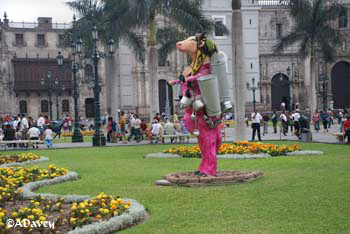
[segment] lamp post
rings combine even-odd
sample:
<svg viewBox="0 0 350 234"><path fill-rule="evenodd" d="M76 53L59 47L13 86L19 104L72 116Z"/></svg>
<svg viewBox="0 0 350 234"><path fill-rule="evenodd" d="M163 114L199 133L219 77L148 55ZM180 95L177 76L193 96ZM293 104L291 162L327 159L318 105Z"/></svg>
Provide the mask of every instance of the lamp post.
<svg viewBox="0 0 350 234"><path fill-rule="evenodd" d="M42 78L40 82L42 86L47 86L45 87L48 92L49 98L49 102L50 120L54 119L53 118L52 113L52 93L55 93L56 97L56 101L57 117L57 121L59 118L59 111L58 96L58 92L65 89L64 85L61 86L57 78L53 78L50 71L47 72L47 76L46 78Z"/></svg>
<svg viewBox="0 0 350 234"><path fill-rule="evenodd" d="M322 95L323 105L323 111L326 111L327 109L327 77L326 75L322 75L320 80L321 82L320 91Z"/></svg>
<svg viewBox="0 0 350 234"><path fill-rule="evenodd" d="M51 71L48 71L47 74L46 78L42 78L40 82L40 83L42 86L46 86L46 90L48 91L49 99L49 106L50 122L53 118L52 113L52 87L51 89L52 85L52 80Z"/></svg>
<svg viewBox="0 0 350 234"><path fill-rule="evenodd" d="M255 94L256 90L260 88L260 82L257 83L257 87L255 84L255 79L253 76L252 81L252 85L251 87L248 81L246 85L247 86L247 90L249 91L253 91L253 109L255 113L256 110L256 101Z"/></svg>
<svg viewBox="0 0 350 234"><path fill-rule="evenodd" d="M62 52L58 52L57 58L56 56L58 66L61 67L63 66L63 57L61 53ZM58 92L56 92L56 103L57 117L57 121L59 118L59 109L58 96ZM62 87L63 93L65 90L65 88L63 84ZM57 79L57 84L55 85L58 85L58 81Z"/></svg>
<svg viewBox="0 0 350 234"><path fill-rule="evenodd" d="M99 52L97 48L98 34L96 26L95 25L92 32L92 36L94 48L93 56L94 68L94 87L93 89L94 93L95 115L95 133L93 137L93 146L103 146L106 144L106 140L105 135L101 133L100 129L101 125L100 112L100 96L101 88L99 84L98 69L98 64L100 57L104 58L108 56L104 53ZM112 39L107 43L109 53L111 56L114 52L114 44Z"/></svg>

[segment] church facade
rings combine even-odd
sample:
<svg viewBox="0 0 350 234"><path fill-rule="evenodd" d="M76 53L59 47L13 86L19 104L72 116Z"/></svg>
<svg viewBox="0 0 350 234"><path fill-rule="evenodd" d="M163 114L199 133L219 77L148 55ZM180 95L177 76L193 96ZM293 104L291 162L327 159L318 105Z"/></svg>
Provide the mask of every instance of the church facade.
<svg viewBox="0 0 350 234"><path fill-rule="evenodd" d="M54 119L66 115L73 115L72 80L72 55L69 48L64 47L64 33L71 26L67 24L53 24L50 18L38 18L38 23L13 23L5 16L0 23L0 115L25 113L35 118L41 113L45 115L52 113ZM260 85L256 93L257 109L263 111L279 110L283 101L290 110L298 104L300 108L306 108L307 103L305 86L309 81L304 78L309 69L306 60L299 56L297 46L289 48L282 53L276 55L273 48L281 37L291 30L293 23L287 7L278 1L270 0L259 1L255 0L242 0L242 14L244 78L252 86L252 78ZM99 63L99 75L101 87L101 114L108 112L117 119L121 111L138 113L142 118L149 118L150 102L157 103L157 110L161 113L179 111L176 91L167 85L167 81L177 78L187 63L186 56L176 51L170 54L165 61L159 61L157 78L150 77L147 56L144 63L138 62L126 44L121 42L112 58L101 59ZM316 87L319 109L325 104L329 107L340 108L350 107L350 98L346 99L347 88L350 84L350 27L349 18L350 0L342 1L347 8L333 24L344 36L337 52L336 61L326 64L320 57L317 61ZM93 68L91 58L81 61L78 73L79 109L79 117L94 118L94 98L92 86ZM232 13L230 0L206 0L203 7L204 14L208 17L222 22L231 30ZM233 99L232 54L232 44L231 35L221 35L214 32L211 36L225 55L227 63L226 70L228 74L230 91ZM251 111L253 99L252 92L244 89L247 111ZM64 58L63 67L57 64L56 57L60 51ZM143 29L141 33L147 46L148 31ZM160 27L168 22L158 17L157 23ZM151 79L155 79L156 89L150 89Z"/></svg>

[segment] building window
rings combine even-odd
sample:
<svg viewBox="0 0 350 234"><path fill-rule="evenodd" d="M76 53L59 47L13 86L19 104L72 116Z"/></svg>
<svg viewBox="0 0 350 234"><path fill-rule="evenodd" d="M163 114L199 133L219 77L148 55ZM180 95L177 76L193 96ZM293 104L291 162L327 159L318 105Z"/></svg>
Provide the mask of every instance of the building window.
<svg viewBox="0 0 350 234"><path fill-rule="evenodd" d="M58 45L59 47L63 47L65 43L65 35L63 34L59 34L58 37Z"/></svg>
<svg viewBox="0 0 350 234"><path fill-rule="evenodd" d="M43 34L37 34L37 45L41 47L44 46L45 46L45 35Z"/></svg>
<svg viewBox="0 0 350 234"><path fill-rule="evenodd" d="M216 22L220 22L224 25L226 25L226 17L224 16L212 16L212 20L214 20ZM219 32L216 28L214 31L214 37L225 37L225 35L221 32Z"/></svg>
<svg viewBox="0 0 350 234"><path fill-rule="evenodd" d="M19 103L19 112L25 114L29 113L28 112L27 109L27 102L25 100L21 100Z"/></svg>
<svg viewBox="0 0 350 234"><path fill-rule="evenodd" d="M282 24L276 24L276 36L279 40L282 36Z"/></svg>
<svg viewBox="0 0 350 234"><path fill-rule="evenodd" d="M87 64L84 69L85 79L86 82L89 82L93 80L93 66L89 64Z"/></svg>
<svg viewBox="0 0 350 234"><path fill-rule="evenodd" d="M46 100L42 100L41 103L41 112L43 113L47 113L49 108L48 107L48 101Z"/></svg>
<svg viewBox="0 0 350 234"><path fill-rule="evenodd" d="M24 38L23 34L16 34L15 37L16 42L16 46L23 46L24 44Z"/></svg>
<svg viewBox="0 0 350 234"><path fill-rule="evenodd" d="M69 112L69 100L65 99L66 100L62 100L62 112Z"/></svg>
<svg viewBox="0 0 350 234"><path fill-rule="evenodd" d="M340 13L339 18L339 28L347 28L348 22L348 17L347 12L346 10L342 10Z"/></svg>

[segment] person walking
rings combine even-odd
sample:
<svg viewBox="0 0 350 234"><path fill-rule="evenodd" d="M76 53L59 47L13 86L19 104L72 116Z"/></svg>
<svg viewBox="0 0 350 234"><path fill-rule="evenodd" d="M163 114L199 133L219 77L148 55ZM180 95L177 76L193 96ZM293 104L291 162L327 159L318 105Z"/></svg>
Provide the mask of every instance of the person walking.
<svg viewBox="0 0 350 234"><path fill-rule="evenodd" d="M261 141L260 128L260 124L262 120L262 116L256 111L251 114L252 124L252 141L256 140L255 139L256 131L258 136L259 141Z"/></svg>
<svg viewBox="0 0 350 234"><path fill-rule="evenodd" d="M129 121L130 129L130 135L129 133L128 141L130 141L133 135L135 140L135 127L134 129L135 119L133 113L131 113L130 118L130 123Z"/></svg>
<svg viewBox="0 0 350 234"><path fill-rule="evenodd" d="M153 142L153 137L157 138L156 139L156 142L154 143L158 143L159 139L161 135L161 132L163 128L161 124L157 121L159 120L154 119L154 123L152 125L152 129L151 131L152 135L150 143L152 144Z"/></svg>
<svg viewBox="0 0 350 234"><path fill-rule="evenodd" d="M44 135L47 148L51 148L53 145L52 141L53 141L52 133L53 135L53 133L50 125L48 125L44 132Z"/></svg>
<svg viewBox="0 0 350 234"><path fill-rule="evenodd" d="M327 113L329 117L328 120L328 127L327 125L328 129L332 127L331 126L333 123L333 113L331 109L329 108L328 107Z"/></svg>
<svg viewBox="0 0 350 234"><path fill-rule="evenodd" d="M107 142L113 143L117 143L116 133L117 131L117 127L115 121L114 122L113 117L109 116L108 118L106 130L107 130Z"/></svg>
<svg viewBox="0 0 350 234"><path fill-rule="evenodd" d="M265 113L262 118L263 118L263 136L266 134L268 134L268 127L269 117L267 113Z"/></svg>
<svg viewBox="0 0 350 234"><path fill-rule="evenodd" d="M288 130L288 119L286 114L285 111L283 111L280 116L282 128L282 132L285 137Z"/></svg>
<svg viewBox="0 0 350 234"><path fill-rule="evenodd" d="M346 119L344 123L344 136L345 134L344 140L344 142L346 137L347 139L347 144L350 144L350 115L348 115L347 114Z"/></svg>
<svg viewBox="0 0 350 234"><path fill-rule="evenodd" d="M328 126L329 116L327 112L326 111L322 111L320 115L324 130L324 132L328 132Z"/></svg>
<svg viewBox="0 0 350 234"><path fill-rule="evenodd" d="M290 113L289 111L287 116L288 120L288 126L290 127L291 135L295 134L294 133L293 131L294 123L292 115L291 111ZM288 129L287 127L287 131L288 133Z"/></svg>
<svg viewBox="0 0 350 234"><path fill-rule="evenodd" d="M40 135L40 131L34 124L28 131L27 133L30 140L39 140ZM32 146L34 149L35 147L34 142ZM38 148L38 143L36 143L36 148Z"/></svg>
<svg viewBox="0 0 350 234"><path fill-rule="evenodd" d="M141 141L141 123L142 123L137 114L135 114L134 117L135 120L134 125L134 129L135 139L137 143Z"/></svg>
<svg viewBox="0 0 350 234"><path fill-rule="evenodd" d="M277 111L274 111L272 116L271 119L273 125L274 133L277 133L277 128L278 120L278 116L276 112Z"/></svg>
<svg viewBox="0 0 350 234"><path fill-rule="evenodd" d="M123 140L123 144L127 144L126 139L126 116L124 112L125 111L121 111L120 124L122 138Z"/></svg>
<svg viewBox="0 0 350 234"><path fill-rule="evenodd" d="M317 133L320 129L320 121L321 119L320 114L318 110L315 110L315 111L312 118L314 124L314 128L316 131Z"/></svg>
<svg viewBox="0 0 350 234"><path fill-rule="evenodd" d="M176 131L174 125L169 118L168 120L167 118L166 123L164 126L164 131L163 135L175 135ZM174 137L170 137L171 142L172 144L175 138Z"/></svg>
<svg viewBox="0 0 350 234"><path fill-rule="evenodd" d="M296 109L294 113L292 114L292 118L294 122L294 127L295 131L294 133L298 138L299 140L301 137L301 135L299 123L300 116L299 109Z"/></svg>

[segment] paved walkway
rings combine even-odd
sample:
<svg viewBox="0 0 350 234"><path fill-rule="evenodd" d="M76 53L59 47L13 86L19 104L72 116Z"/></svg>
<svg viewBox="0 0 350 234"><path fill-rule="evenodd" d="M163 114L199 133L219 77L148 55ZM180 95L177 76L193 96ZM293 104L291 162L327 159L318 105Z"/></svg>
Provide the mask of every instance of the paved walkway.
<svg viewBox="0 0 350 234"><path fill-rule="evenodd" d="M311 130L312 134L313 142L330 143L338 143L337 138L331 134L339 131L339 127L340 128L339 124L335 124L328 130L330 131L326 132L322 129L317 133L313 128ZM292 135L290 131L287 133L287 137L280 133L278 127L278 133L273 133L273 128L269 125L268 134L262 135L262 141L275 140L293 140L297 141L298 140L296 136ZM83 148L92 146L92 142L72 143L69 142L65 143L55 143L52 148ZM124 146L149 145L148 141L144 141L137 143L133 141L126 144L121 143L123 142L113 143L107 143L107 146ZM231 142L235 141L234 128L226 128L226 142ZM251 140L252 130L249 126L246 129L246 135L249 140ZM193 137L194 138L190 138L190 143L197 143L197 139ZM40 145L38 149L47 149L45 145ZM16 148L19 150L23 150L23 148ZM32 148L28 148L28 150L33 150ZM263 131L261 127L261 135ZM2 147L0 150L5 150ZM255 139L257 140L257 135ZM169 140L166 142L169 143Z"/></svg>

